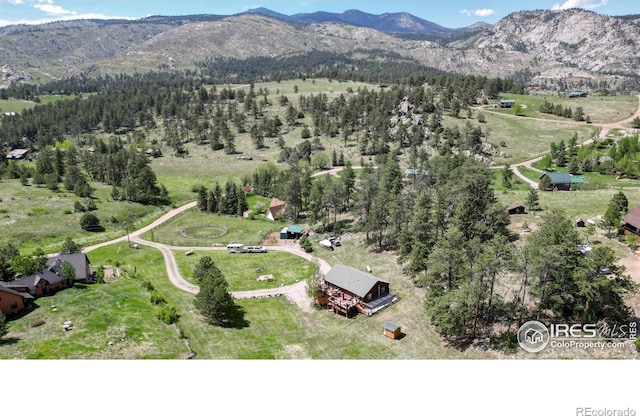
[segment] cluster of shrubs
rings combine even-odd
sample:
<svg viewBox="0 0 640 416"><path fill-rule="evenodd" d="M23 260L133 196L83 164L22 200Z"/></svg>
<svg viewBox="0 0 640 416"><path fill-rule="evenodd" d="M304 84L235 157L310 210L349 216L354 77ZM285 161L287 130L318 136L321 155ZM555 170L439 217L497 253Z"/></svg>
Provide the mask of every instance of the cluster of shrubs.
<svg viewBox="0 0 640 416"><path fill-rule="evenodd" d="M141 284L143 288L150 292L150 302L157 306L154 315L163 322L167 324L172 324L177 322L179 318L179 315L174 305L168 304L165 298L156 291L151 282L142 279Z"/></svg>
<svg viewBox="0 0 640 416"><path fill-rule="evenodd" d="M314 252L313 251L313 247L311 242L308 237L309 236L304 235L300 238L299 243L300 245L306 253Z"/></svg>

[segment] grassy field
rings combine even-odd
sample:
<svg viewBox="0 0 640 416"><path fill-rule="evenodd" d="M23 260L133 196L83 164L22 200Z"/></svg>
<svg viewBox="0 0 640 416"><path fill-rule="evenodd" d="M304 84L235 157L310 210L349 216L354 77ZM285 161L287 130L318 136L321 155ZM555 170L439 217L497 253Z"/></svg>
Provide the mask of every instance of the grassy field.
<svg viewBox="0 0 640 416"><path fill-rule="evenodd" d="M180 337L177 328L173 325L166 325L153 316L155 307L149 302L149 294L140 284L139 280L124 277L106 284L96 285L76 284L73 288L62 291L52 296L41 298L36 302L39 307L24 317L10 322L10 334L0 346L0 359L175 359L186 358L190 353L187 344ZM66 332L62 330L64 321L71 321L74 329ZM31 328L31 324L42 319L45 324Z"/></svg>
<svg viewBox="0 0 640 416"><path fill-rule="evenodd" d="M494 144L503 154L494 157L495 163L499 165L506 163L514 163L526 160L549 152L551 142L558 143L562 140L569 141L574 133L578 133L578 142L584 141L594 136L597 128L591 125L552 120L538 119L527 117L515 117L507 115L503 115L485 111L486 124L482 126L483 130L490 129L488 141ZM497 146L504 141L505 147Z"/></svg>
<svg viewBox="0 0 640 416"><path fill-rule="evenodd" d="M278 231L287 224L258 219L253 220L236 217L223 216L205 213L193 209L187 211L182 215L176 217L142 236L145 239L171 245L193 247L225 246L230 243L242 243L246 245L258 245L264 236L273 231Z"/></svg>
<svg viewBox="0 0 640 416"><path fill-rule="evenodd" d="M574 191L564 192L538 191L540 207L542 208L541 213L552 208L557 208L564 209L571 219L576 219L581 218L585 220L591 218L598 222L597 217L604 214L610 201L614 194L622 190L629 201L629 207L634 207L640 204L640 192L636 189L609 188L600 190L590 191ZM514 191L513 193L505 194L496 193L499 200L506 206L517 203L525 203L528 191Z"/></svg>
<svg viewBox="0 0 640 416"><path fill-rule="evenodd" d="M356 239L345 240L345 250L318 253L332 260L338 260L356 266L367 261L381 278L389 279L392 289L400 294L401 301L369 318L362 316L353 319L346 319L324 310L315 310L310 313L305 313L282 297L262 299L236 300L245 311L244 324L234 328L227 328L209 325L198 314L193 305L194 295L175 289L168 280L160 253L151 248L143 247L138 250L129 250L125 244L119 244L92 251L89 255L92 265L113 264L117 259L125 270L137 268L143 275L167 301L175 305L181 317L177 325L190 342L197 358L206 359L374 359L481 358L489 356L479 351L460 352L443 347L438 337L429 327L422 308L419 295L411 288L411 284L399 274L396 265L378 254L367 252ZM381 335L381 324L386 320L394 320L400 323L406 336L400 341L393 341ZM180 343L172 347L174 355L184 353ZM127 312L143 320L142 315L132 310ZM92 358L92 352L86 352L86 358Z"/></svg>
<svg viewBox="0 0 640 416"><path fill-rule="evenodd" d="M488 358L489 354L474 350L463 352L442 347L438 337L429 327L418 295L400 274L386 275L387 264L379 254L369 253L353 239L345 244L348 250L322 253L340 261L355 260L372 264L376 273L391 281L393 290L400 294L401 301L369 318L361 316L348 320L323 309L305 313L282 297L262 299L236 300L244 311L244 322L236 327L218 327L206 323L193 307L194 296L173 287L168 280L160 252L151 248L129 249L126 244L117 244L88 253L93 265L114 264L117 260L128 273L104 285L81 286L38 300L39 308L25 317L10 323L10 333L0 349L2 358L78 358L89 359L112 358L185 358L190 352L180 333L188 339L197 359L415 359ZM180 318L176 326L167 326L153 316L153 308L148 300L148 293L141 287L139 278L129 278L136 269L141 277L151 282L157 292L177 308ZM400 341L393 341L381 335L381 325L387 319L401 323L405 337ZM60 325L67 320L74 322L74 330L64 333ZM47 324L31 329L29 323L43 318ZM52 304L56 306L58 312L53 312Z"/></svg>
<svg viewBox="0 0 640 416"><path fill-rule="evenodd" d="M277 97L284 95L291 99L302 94L312 94L317 95L321 93L327 94L331 98L333 94L338 95L342 93L346 93L349 89L356 91L360 88L366 88L370 90L379 88L372 84L351 81L347 82L335 81L320 79L301 79L276 81L253 84L256 94L260 88L267 89L271 97ZM231 84L230 87L235 90L242 89L249 92L250 84L235 85ZM228 88L229 85L216 85L216 89ZM209 84L206 88L212 88ZM298 92L294 92L297 86Z"/></svg>
<svg viewBox="0 0 640 416"><path fill-rule="evenodd" d="M308 279L313 271L313 264L298 256L282 252L271 252L256 254L245 253L241 254L231 254L219 251L195 251L193 255L185 256L184 252L174 252L181 275L191 282L196 283L192 277L194 268L203 256L210 256L224 275L228 283L230 291L244 291L278 287L282 284L290 285L302 280ZM274 280L270 282L266 281L257 282L256 277L272 273Z"/></svg>
<svg viewBox="0 0 640 416"><path fill-rule="evenodd" d="M572 120L548 114L540 113L539 108L545 100L554 105L561 105L563 108L568 107L573 111L578 107L582 107L584 112L585 116L589 116L592 123L608 123L623 120L633 115L638 107L638 98L635 96L605 96L591 95L584 97L571 99L563 96L553 95L530 95L502 94L501 97L505 99L512 99L523 106L522 112L523 116L564 121L570 121ZM495 109L494 111L500 113L511 113L511 109Z"/></svg>
<svg viewBox="0 0 640 416"><path fill-rule="evenodd" d="M3 179L0 185L2 192L0 196L0 225L3 231L2 241L11 241L18 245L23 253L30 253L37 248L41 248L46 252L59 251L65 238L70 237L83 246L115 238L125 234L124 220L130 216L135 220L130 229L138 228L150 222L169 207L157 207L119 201L114 201L110 199L111 187L98 183L90 183L95 190L96 214L105 230L104 232L90 232L82 230L80 226L81 212L74 212L74 201L85 203L83 199L63 190L53 191L43 187L31 186L22 186L17 179L13 180ZM121 223L112 223L111 218L119 219Z"/></svg>
<svg viewBox="0 0 640 416"><path fill-rule="evenodd" d="M519 190L524 191L529 189L529 185L521 181L517 176L513 175L512 178L512 185L510 189L505 189L502 184L503 177L502 174L502 169L493 169L492 171L494 176L493 183L493 188L495 192L510 192Z"/></svg>
<svg viewBox="0 0 640 416"><path fill-rule="evenodd" d="M5 100L0 100L0 113L15 112L13 113L19 114L25 109L33 108L37 104L31 101L21 100L12 98Z"/></svg>

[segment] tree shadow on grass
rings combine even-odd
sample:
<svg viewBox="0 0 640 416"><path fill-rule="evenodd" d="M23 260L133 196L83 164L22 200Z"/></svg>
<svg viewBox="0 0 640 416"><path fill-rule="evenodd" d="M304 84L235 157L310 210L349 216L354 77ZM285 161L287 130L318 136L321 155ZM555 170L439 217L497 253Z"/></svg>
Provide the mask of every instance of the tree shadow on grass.
<svg viewBox="0 0 640 416"><path fill-rule="evenodd" d="M234 305L232 309L228 312L228 318L223 322L219 325L224 328L240 329L250 327L250 322L245 319L246 312L242 307L238 305Z"/></svg>
<svg viewBox="0 0 640 416"><path fill-rule="evenodd" d="M7 345L11 345L16 344L21 341L20 337L16 336L13 336L9 337L0 339L0 346Z"/></svg>

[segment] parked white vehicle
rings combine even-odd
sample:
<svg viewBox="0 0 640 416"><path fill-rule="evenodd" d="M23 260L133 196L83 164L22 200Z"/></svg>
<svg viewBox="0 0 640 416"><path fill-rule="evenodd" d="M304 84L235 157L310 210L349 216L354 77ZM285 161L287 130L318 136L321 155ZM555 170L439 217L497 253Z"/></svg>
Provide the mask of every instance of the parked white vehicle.
<svg viewBox="0 0 640 416"><path fill-rule="evenodd" d="M227 245L227 252L230 253L241 253L246 252L245 247L244 249L244 244L234 243Z"/></svg>
<svg viewBox="0 0 640 416"><path fill-rule="evenodd" d="M249 253L266 253L267 251L267 249L265 247L261 246L250 246L245 250Z"/></svg>
<svg viewBox="0 0 640 416"><path fill-rule="evenodd" d="M334 249L332 243L328 240L321 240L319 243L322 247L328 250L333 251Z"/></svg>

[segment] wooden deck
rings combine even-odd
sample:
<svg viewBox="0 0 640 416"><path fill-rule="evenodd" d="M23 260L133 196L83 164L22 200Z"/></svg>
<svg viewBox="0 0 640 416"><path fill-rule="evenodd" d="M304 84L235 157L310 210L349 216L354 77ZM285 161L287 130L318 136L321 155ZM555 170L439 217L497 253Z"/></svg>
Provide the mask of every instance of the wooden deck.
<svg viewBox="0 0 640 416"><path fill-rule="evenodd" d="M347 294L338 289L330 287L323 287L326 302L318 303L330 309L335 313L350 317L360 313L366 316L370 316L377 312L383 308L398 300L397 294L391 293L383 297L367 303L356 297Z"/></svg>

